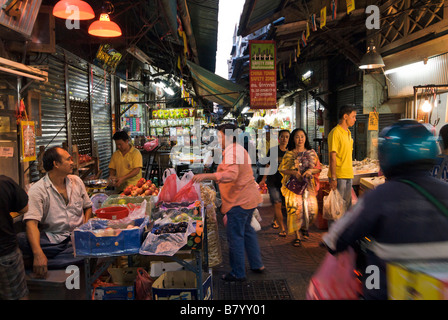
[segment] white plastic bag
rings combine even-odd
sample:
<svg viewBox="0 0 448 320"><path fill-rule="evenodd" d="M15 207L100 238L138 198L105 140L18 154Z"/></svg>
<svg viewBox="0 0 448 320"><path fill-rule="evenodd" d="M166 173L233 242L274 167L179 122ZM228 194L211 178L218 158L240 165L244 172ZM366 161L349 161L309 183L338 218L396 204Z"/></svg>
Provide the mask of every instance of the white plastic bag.
<svg viewBox="0 0 448 320"><path fill-rule="evenodd" d="M329 220L337 220L343 215L344 211L344 200L337 189L333 190L332 189L328 195L329 196L324 197L323 202L323 218Z"/></svg>
<svg viewBox="0 0 448 320"><path fill-rule="evenodd" d="M256 217L254 216L252 216L251 225L254 229L256 232L261 230L261 226Z"/></svg>

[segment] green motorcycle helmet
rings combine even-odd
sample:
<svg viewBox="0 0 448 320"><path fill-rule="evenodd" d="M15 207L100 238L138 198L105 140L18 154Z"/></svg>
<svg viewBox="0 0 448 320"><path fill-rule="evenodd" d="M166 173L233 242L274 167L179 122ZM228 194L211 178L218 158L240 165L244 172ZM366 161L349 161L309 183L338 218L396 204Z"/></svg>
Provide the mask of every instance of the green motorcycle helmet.
<svg viewBox="0 0 448 320"><path fill-rule="evenodd" d="M395 169L411 164L425 163L432 164L435 158L440 152L437 136L435 136L433 127L428 124L424 124L411 119L403 119L392 125L385 128L380 132L378 140L378 154L381 170L386 176Z"/></svg>

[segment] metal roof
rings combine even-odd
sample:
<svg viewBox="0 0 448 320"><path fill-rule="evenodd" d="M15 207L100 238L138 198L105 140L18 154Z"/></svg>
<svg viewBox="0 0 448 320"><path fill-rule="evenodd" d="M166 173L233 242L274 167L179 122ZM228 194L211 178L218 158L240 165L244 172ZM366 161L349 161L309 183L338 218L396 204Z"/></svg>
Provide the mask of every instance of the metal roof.
<svg viewBox="0 0 448 320"><path fill-rule="evenodd" d="M187 0L188 8L190 12L191 22L196 42L197 51L198 53L199 65L208 70L214 73L216 64L217 39L218 29L218 12L219 0Z"/></svg>

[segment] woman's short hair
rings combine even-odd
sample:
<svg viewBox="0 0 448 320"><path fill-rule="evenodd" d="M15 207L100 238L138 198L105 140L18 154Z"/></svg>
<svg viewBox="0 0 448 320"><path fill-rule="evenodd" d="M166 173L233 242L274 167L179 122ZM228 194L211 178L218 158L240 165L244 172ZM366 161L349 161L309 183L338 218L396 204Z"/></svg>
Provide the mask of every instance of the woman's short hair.
<svg viewBox="0 0 448 320"><path fill-rule="evenodd" d="M296 146L295 143L294 138L297 132L302 131L304 134L306 139L305 142L304 146L306 150L308 150L312 149L311 145L308 138L307 134L305 130L301 128L296 128L291 132L289 140L287 145L287 149L290 151L294 150Z"/></svg>
<svg viewBox="0 0 448 320"><path fill-rule="evenodd" d="M51 171L54 167L54 161L61 162L62 162L62 158L60 154L58 153L58 149L64 149L58 146L54 146L56 147L52 147L44 152L42 159L43 167L47 173L48 172Z"/></svg>

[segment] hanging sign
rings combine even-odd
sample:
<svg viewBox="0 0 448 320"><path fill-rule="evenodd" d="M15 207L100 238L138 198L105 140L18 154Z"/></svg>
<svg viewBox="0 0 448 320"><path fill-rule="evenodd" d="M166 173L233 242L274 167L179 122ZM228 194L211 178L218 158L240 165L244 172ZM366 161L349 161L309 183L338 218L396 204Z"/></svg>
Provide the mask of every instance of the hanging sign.
<svg viewBox="0 0 448 320"><path fill-rule="evenodd" d="M347 11L347 15L348 14L355 9L355 0L346 0Z"/></svg>
<svg viewBox="0 0 448 320"><path fill-rule="evenodd" d="M326 24L326 17L327 15L326 10L326 6L322 8L320 12L320 28L322 29Z"/></svg>
<svg viewBox="0 0 448 320"><path fill-rule="evenodd" d="M250 52L250 107L253 109L271 109L276 108L277 96L276 67L276 54L275 41L261 40L249 40Z"/></svg>
<svg viewBox="0 0 448 320"><path fill-rule="evenodd" d="M376 112L371 112L369 113L368 126L368 130L371 131L378 131L379 125L378 113Z"/></svg>
<svg viewBox="0 0 448 320"><path fill-rule="evenodd" d="M110 73L115 73L116 68L118 64L121 60L122 56L118 51L114 49L108 44L102 44L99 48L97 52L96 56L94 60L94 64L101 68Z"/></svg>
<svg viewBox="0 0 448 320"><path fill-rule="evenodd" d="M21 121L20 124L21 134L22 160L25 162L32 161L36 160L36 143L35 126L34 121Z"/></svg>

